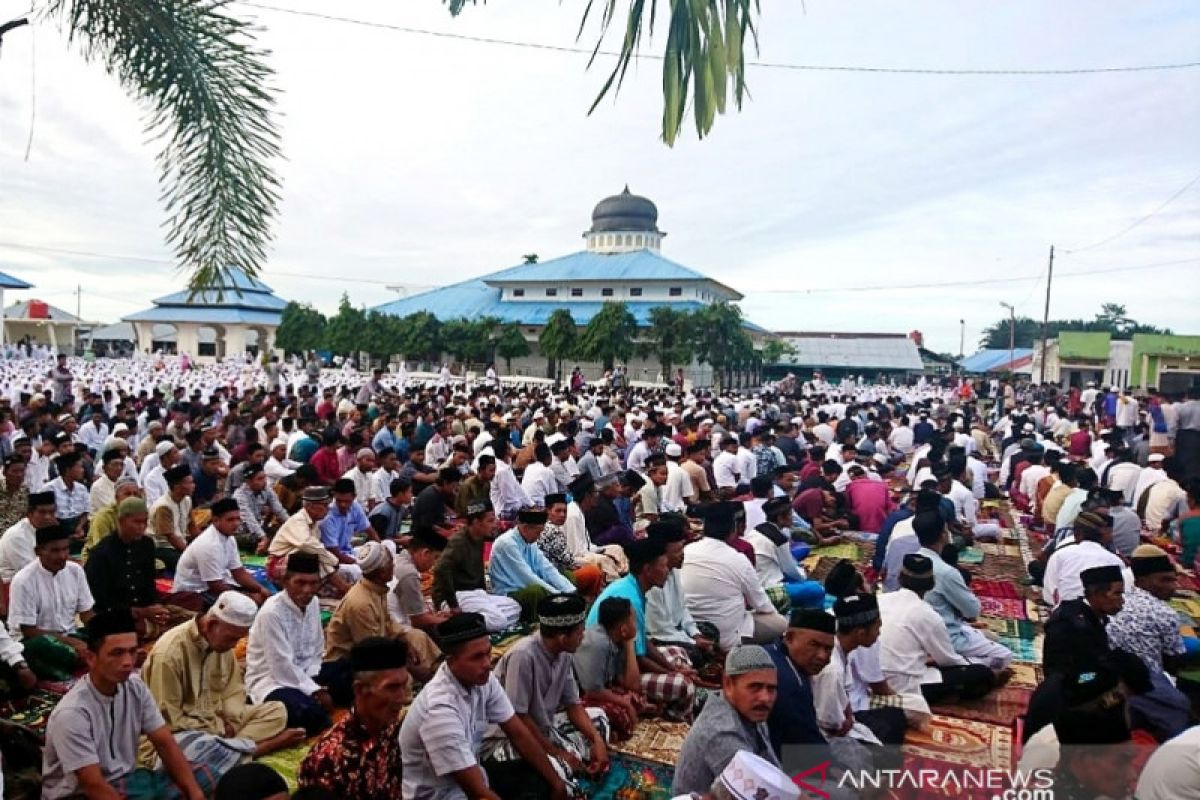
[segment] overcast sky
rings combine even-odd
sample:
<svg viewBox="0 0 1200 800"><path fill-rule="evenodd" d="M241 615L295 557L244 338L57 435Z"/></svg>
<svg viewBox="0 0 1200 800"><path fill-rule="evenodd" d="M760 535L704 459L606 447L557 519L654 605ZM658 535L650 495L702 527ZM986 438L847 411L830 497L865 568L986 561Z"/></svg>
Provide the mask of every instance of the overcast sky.
<svg viewBox="0 0 1200 800"><path fill-rule="evenodd" d="M1073 76L926 76L749 69L751 98L742 112L721 117L703 142L689 126L673 149L660 142L661 64L649 61L633 66L620 95L585 114L612 61L602 58L590 72L582 55L470 42L325 21L233 3L231 10L261 22L280 90L284 201L264 279L281 295L332 312L342 291L368 307L398 296L387 285L439 286L510 266L532 251L544 260L580 249L594 203L626 185L658 203L665 255L743 291L746 317L776 330L924 332L929 347L956 353L963 318L969 354L984 326L1003 315L1002 299L1030 316L1041 317L1047 250L1058 245L1052 317L1091 317L1105 301L1122 301L1137 320L1200 334L1200 180L1153 217L1108 244L1075 254L1062 253L1118 235L1200 175L1200 69ZM144 140L141 111L100 67L85 63L51 22L7 34L0 62L0 268L38 285L6 301L36 296L73 312L80 283L84 318L111 322L182 286L164 243L153 144ZM921 68L1004 69L1108 67L1200 61L1200 7L1192 0L1148 0L1136 4L1029 0L987 4L764 0L759 60L780 63ZM554 45L573 45L584 0L493 0L452 19L439 0L276 0L279 5L401 26ZM28 0L0 0L0 21L20 14ZM37 99L31 154L25 161L32 100ZM942 282L958 284L943 288L863 290ZM661 52L665 19L646 50ZM99 258L29 248L88 251Z"/></svg>

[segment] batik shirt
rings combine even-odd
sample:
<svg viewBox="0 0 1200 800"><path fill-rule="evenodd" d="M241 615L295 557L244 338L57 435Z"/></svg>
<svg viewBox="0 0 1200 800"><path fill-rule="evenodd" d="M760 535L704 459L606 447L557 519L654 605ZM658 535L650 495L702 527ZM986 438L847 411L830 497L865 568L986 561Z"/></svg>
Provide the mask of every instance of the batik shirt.
<svg viewBox="0 0 1200 800"><path fill-rule="evenodd" d="M368 733L355 713L353 713L320 736L300 766L298 780L300 787L320 787L344 800L390 800L401 797L402 761L399 740L399 719L376 737Z"/></svg>
<svg viewBox="0 0 1200 800"><path fill-rule="evenodd" d="M537 542L538 547L555 568L561 572L569 571L576 569L575 558L568 549L565 534L562 527L547 523Z"/></svg>
<svg viewBox="0 0 1200 800"><path fill-rule="evenodd" d="M1177 616L1172 607L1135 585L1126 594L1123 609L1111 618L1107 626L1108 638L1112 646L1136 655L1152 670L1163 672L1163 655L1182 655L1185 651Z"/></svg>

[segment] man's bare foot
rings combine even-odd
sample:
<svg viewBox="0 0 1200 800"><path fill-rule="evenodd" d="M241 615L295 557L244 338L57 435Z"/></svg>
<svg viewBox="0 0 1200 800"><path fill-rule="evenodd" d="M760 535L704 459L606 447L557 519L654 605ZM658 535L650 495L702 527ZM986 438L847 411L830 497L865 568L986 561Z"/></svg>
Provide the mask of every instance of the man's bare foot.
<svg viewBox="0 0 1200 800"><path fill-rule="evenodd" d="M288 728L276 735L264 740L257 745L253 756L257 758L300 743L306 739L306 731L302 728Z"/></svg>

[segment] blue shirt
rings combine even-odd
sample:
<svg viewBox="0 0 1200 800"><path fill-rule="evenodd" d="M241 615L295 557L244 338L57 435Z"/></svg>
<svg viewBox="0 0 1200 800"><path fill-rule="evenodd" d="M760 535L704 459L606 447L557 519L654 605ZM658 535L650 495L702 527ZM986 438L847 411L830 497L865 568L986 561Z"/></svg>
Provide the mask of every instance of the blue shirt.
<svg viewBox="0 0 1200 800"><path fill-rule="evenodd" d="M588 627L598 624L598 614L600 603L604 600L614 596L629 599L634 609L637 628L637 635L635 641L635 653L639 656L645 656L647 652L645 610L645 598L642 593L635 577L631 573L609 584L601 593L593 604L586 621Z"/></svg>
<svg viewBox="0 0 1200 800"><path fill-rule="evenodd" d="M394 432L385 425L375 435L372 440L372 447L376 454L389 447L397 451L398 440Z"/></svg>
<svg viewBox="0 0 1200 800"><path fill-rule="evenodd" d="M963 619L977 619L981 610L980 602L966 584L958 569L944 562L940 555L922 546L917 552L929 558L932 562L935 581L935 587L924 596L924 600L937 611L946 625L950 640L957 650L968 644Z"/></svg>
<svg viewBox="0 0 1200 800"><path fill-rule="evenodd" d="M878 574L882 569L887 548L895 524L915 515L913 510L906 506L901 506L886 517L876 540L872 566Z"/></svg>
<svg viewBox="0 0 1200 800"><path fill-rule="evenodd" d="M507 595L537 584L550 592L571 593L576 589L549 561L535 542L531 544L522 538L517 528L513 528L501 535L493 542L488 569L491 577L491 590L493 594Z"/></svg>
<svg viewBox="0 0 1200 800"><path fill-rule="evenodd" d="M326 515L319 525L321 542L330 550L350 555L352 550L351 539L353 535L369 528L370 524L360 504L355 500L344 515L335 504L331 504Z"/></svg>

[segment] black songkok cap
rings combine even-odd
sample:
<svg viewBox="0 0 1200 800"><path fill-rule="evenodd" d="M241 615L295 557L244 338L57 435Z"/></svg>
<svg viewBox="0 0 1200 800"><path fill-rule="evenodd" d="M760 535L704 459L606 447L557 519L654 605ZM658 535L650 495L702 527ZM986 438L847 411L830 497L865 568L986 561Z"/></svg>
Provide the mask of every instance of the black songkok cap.
<svg viewBox="0 0 1200 800"><path fill-rule="evenodd" d="M213 517L219 516L233 511L237 511L239 507L237 501L231 497L226 497L213 502L210 508Z"/></svg>
<svg viewBox="0 0 1200 800"><path fill-rule="evenodd" d="M563 493L554 493L545 495L544 500L544 506L547 510L552 506L559 503L566 504L567 502L567 496Z"/></svg>
<svg viewBox="0 0 1200 800"><path fill-rule="evenodd" d="M354 673L388 670L405 668L408 660L408 650L406 644L401 640L383 637L369 637L353 645L349 654L351 668Z"/></svg>
<svg viewBox="0 0 1200 800"><path fill-rule="evenodd" d="M319 574L320 568L320 563L318 557L314 554L296 551L290 554L287 559L286 571L291 573L306 574Z"/></svg>
<svg viewBox="0 0 1200 800"><path fill-rule="evenodd" d="M852 627L866 625L880 618L877 599L874 595L866 594L857 594L839 598L835 603L833 609L839 627Z"/></svg>
<svg viewBox="0 0 1200 800"><path fill-rule="evenodd" d="M28 494L27 507L30 510L44 506L52 506L56 505L55 495L53 491L43 491L45 492L32 493Z"/></svg>
<svg viewBox="0 0 1200 800"><path fill-rule="evenodd" d="M125 608L104 611L97 614L88 622L86 628L88 641L97 646L107 636L129 633L136 633L136 627L131 611Z"/></svg>
<svg viewBox="0 0 1200 800"><path fill-rule="evenodd" d="M822 610L801 608L793 611L789 620L789 628L816 630L823 633L834 634L836 630L836 618Z"/></svg>
<svg viewBox="0 0 1200 800"><path fill-rule="evenodd" d="M785 510L790 508L790 501L785 497L775 497L767 500L762 506L762 512L768 520L776 516Z"/></svg>
<svg viewBox="0 0 1200 800"><path fill-rule="evenodd" d="M587 613L587 603L579 594L571 593L569 594L555 594L544 597L536 606L540 625L561 628L569 628L583 623Z"/></svg>
<svg viewBox="0 0 1200 800"><path fill-rule="evenodd" d="M1121 568L1115 565L1106 565L1083 570L1080 575L1081 581L1084 587L1106 585L1122 581L1123 579Z"/></svg>
<svg viewBox="0 0 1200 800"><path fill-rule="evenodd" d="M69 525L59 522L43 528L36 529L35 534L35 545L42 546L54 541L58 541L68 539L74 534L74 526Z"/></svg>
<svg viewBox="0 0 1200 800"><path fill-rule="evenodd" d="M473 612L464 612L451 617L437 626L436 633L437 642L443 649L449 646L488 636L488 631L483 616Z"/></svg>
<svg viewBox="0 0 1200 800"><path fill-rule="evenodd" d="M517 519L519 523L531 525L544 525L548 517L547 513L544 509L536 508L523 508L518 512Z"/></svg>
<svg viewBox="0 0 1200 800"><path fill-rule="evenodd" d="M414 527L411 532L411 541L439 552L445 549L448 540L431 527L427 526L421 526L419 527Z"/></svg>
<svg viewBox="0 0 1200 800"><path fill-rule="evenodd" d="M859 574L853 563L847 559L841 559L834 566L826 577L824 585L825 592L835 597L843 597L859 590L861 581Z"/></svg>

